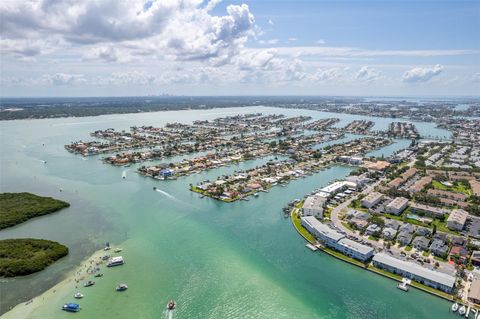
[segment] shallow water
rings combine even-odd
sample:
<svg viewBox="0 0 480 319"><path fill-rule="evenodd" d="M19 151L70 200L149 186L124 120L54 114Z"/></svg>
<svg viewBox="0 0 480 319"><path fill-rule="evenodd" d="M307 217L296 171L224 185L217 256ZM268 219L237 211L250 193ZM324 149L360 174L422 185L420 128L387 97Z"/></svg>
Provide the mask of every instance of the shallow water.
<svg viewBox="0 0 480 319"><path fill-rule="evenodd" d="M0 187L2 192L28 191L69 201L73 206L60 212L39 218L0 232L0 238L35 237L56 240L70 247L70 255L39 273L20 279L10 279L2 282L2 313L18 302L27 300L57 283L87 256L107 242L122 246L126 265L106 270L95 286L81 290L86 296L81 301L82 311L74 316L81 318L163 318L166 301L172 298L179 304L173 318L449 318L448 303L413 289L408 294L396 289L394 282L349 265L321 253L311 253L280 210L286 203L334 180L348 175L350 168L334 167L304 179L295 180L285 187L275 187L257 198L229 204L211 200L188 191L189 184L265 163L269 157L208 171L172 181L158 181L137 175L133 164L128 170L125 180L121 177L126 169L102 164L97 157L84 158L65 152L63 145L75 140L89 139L89 131L110 127L127 130L130 125L161 125L174 121L190 123L196 119L210 119L221 116L258 111L265 113L283 113L287 115L310 115L317 119L335 116L343 118L341 123L350 121L353 117L312 111L255 107L249 108L179 111L126 115L110 115L98 117L1 122ZM58 310L62 303L73 301L74 286L69 294L45 299L45 305L35 314L35 318L65 318L71 315ZM417 123L418 131L440 136L449 135L446 131L434 129L431 123ZM375 129L386 128L391 120L382 118L370 118L377 122ZM114 291L117 282L127 282L129 290L121 294ZM404 146L396 144L388 150L395 150Z"/></svg>

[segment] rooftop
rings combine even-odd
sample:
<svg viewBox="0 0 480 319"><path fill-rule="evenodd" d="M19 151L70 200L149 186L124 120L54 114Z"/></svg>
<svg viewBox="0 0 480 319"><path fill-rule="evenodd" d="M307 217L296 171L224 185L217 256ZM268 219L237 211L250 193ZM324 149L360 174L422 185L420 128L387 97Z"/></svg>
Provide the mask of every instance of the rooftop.
<svg viewBox="0 0 480 319"><path fill-rule="evenodd" d="M393 267L397 268L415 275L441 284L449 287L453 288L455 284L456 278L453 276L426 268L414 263L401 260L390 256L383 253L379 253L374 256L373 261L374 261Z"/></svg>

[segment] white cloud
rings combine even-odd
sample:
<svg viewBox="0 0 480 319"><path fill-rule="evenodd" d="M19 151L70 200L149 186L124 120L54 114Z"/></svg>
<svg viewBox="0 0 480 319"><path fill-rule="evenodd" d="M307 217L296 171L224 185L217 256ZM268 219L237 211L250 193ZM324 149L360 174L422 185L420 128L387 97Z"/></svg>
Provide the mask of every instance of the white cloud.
<svg viewBox="0 0 480 319"><path fill-rule="evenodd" d="M269 18L268 23L269 25L273 26L274 24L274 22L270 19Z"/></svg>
<svg viewBox="0 0 480 319"><path fill-rule="evenodd" d="M287 39L289 42L293 42L298 40L298 39L294 37L291 37Z"/></svg>
<svg viewBox="0 0 480 319"><path fill-rule="evenodd" d="M87 82L83 74L72 74L60 73L56 73L54 74L45 74L41 77L40 82L46 85L50 85L61 86L66 85L83 84Z"/></svg>
<svg viewBox="0 0 480 319"><path fill-rule="evenodd" d="M38 1L28 0L24 1L0 1L0 23L2 46L2 52L32 56L41 54L47 45L45 39L59 39L65 44L76 47L100 44L96 52L97 57L105 61L116 61L120 58L109 47L113 46L126 50L132 55L145 52L144 48L153 55L181 60L201 60L219 64L227 62L241 50L248 37L253 34L254 18L246 4L226 6L227 14L222 16L211 15L210 11L220 2L215 0L208 2L204 8L201 0L150 1L147 6L144 0L119 1L115 0L88 0L82 1L70 0L60 1L42 0ZM90 56L95 56L95 52L90 52Z"/></svg>
<svg viewBox="0 0 480 319"><path fill-rule="evenodd" d="M370 50L357 48L345 47L308 46L285 46L283 47L275 47L278 51L279 55L283 55L292 56L297 55L306 56L329 57L425 57L448 56L457 56L478 54L480 51L472 50ZM248 49L252 51L256 49Z"/></svg>
<svg viewBox="0 0 480 319"><path fill-rule="evenodd" d="M259 40L258 43L263 45L264 44L273 45L279 42L279 39L272 39L268 40Z"/></svg>
<svg viewBox="0 0 480 319"><path fill-rule="evenodd" d="M383 73L381 71L371 67L366 66L362 66L359 71L356 73L355 78L362 81L369 82L375 81L380 79L383 77Z"/></svg>
<svg viewBox="0 0 480 319"><path fill-rule="evenodd" d="M322 39L318 39L320 40L315 41L315 44L320 45L326 44L326 41Z"/></svg>
<svg viewBox="0 0 480 319"><path fill-rule="evenodd" d="M438 64L434 66L422 68L423 67L416 67L406 71L403 75L402 79L404 82L408 82L412 83L417 82L426 82L433 78L435 76L439 75L443 70L444 69L442 65Z"/></svg>
<svg viewBox="0 0 480 319"><path fill-rule="evenodd" d="M346 79L347 75L346 72L350 69L343 67L332 67L334 68L322 69L319 70L314 74L313 79L319 82L338 82Z"/></svg>

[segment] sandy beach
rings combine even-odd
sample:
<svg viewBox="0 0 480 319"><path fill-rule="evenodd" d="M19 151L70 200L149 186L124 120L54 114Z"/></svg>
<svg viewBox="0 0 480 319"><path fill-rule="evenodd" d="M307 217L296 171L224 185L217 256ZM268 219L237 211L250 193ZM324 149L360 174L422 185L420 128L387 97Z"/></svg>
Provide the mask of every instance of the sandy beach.
<svg viewBox="0 0 480 319"><path fill-rule="evenodd" d="M65 279L40 295L26 302L19 304L9 311L1 316L2 319L35 318L39 318L36 312L39 307L47 304L51 304L56 306L60 309L63 304L62 301L67 295L72 295L72 301L76 287L82 287L87 278L91 278L97 267L102 269L106 267L106 262L100 258L107 253L103 249L96 252L86 259L75 269L68 274Z"/></svg>

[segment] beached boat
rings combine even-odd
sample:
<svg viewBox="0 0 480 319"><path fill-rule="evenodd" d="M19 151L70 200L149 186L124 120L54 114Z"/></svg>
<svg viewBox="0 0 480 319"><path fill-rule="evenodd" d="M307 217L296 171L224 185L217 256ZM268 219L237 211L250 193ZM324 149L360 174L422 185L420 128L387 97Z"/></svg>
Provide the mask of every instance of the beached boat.
<svg viewBox="0 0 480 319"><path fill-rule="evenodd" d="M458 312L461 316L465 315L466 311L466 309L465 305L463 305L459 308Z"/></svg>
<svg viewBox="0 0 480 319"><path fill-rule="evenodd" d="M74 294L74 298L79 299L83 298L84 296L82 293L78 292Z"/></svg>
<svg viewBox="0 0 480 319"><path fill-rule="evenodd" d="M456 312L457 311L459 307L458 303L454 303L451 307L451 311L454 312Z"/></svg>
<svg viewBox="0 0 480 319"><path fill-rule="evenodd" d="M113 257L107 265L107 267L112 267L122 265L124 264L124 261L122 256L116 256L118 257Z"/></svg>
<svg viewBox="0 0 480 319"><path fill-rule="evenodd" d="M62 306L62 310L70 312L76 312L80 311L80 305L75 303L67 303Z"/></svg>
<svg viewBox="0 0 480 319"><path fill-rule="evenodd" d="M124 291L128 289L128 286L126 284L122 283L122 284L117 285L115 289L117 290L115 291Z"/></svg>
<svg viewBox="0 0 480 319"><path fill-rule="evenodd" d="M174 300L170 300L167 304L167 310L171 311L175 309L176 305L175 301Z"/></svg>
<svg viewBox="0 0 480 319"><path fill-rule="evenodd" d="M84 286L85 287L89 287L94 285L96 283L93 281L89 281L85 283Z"/></svg>

